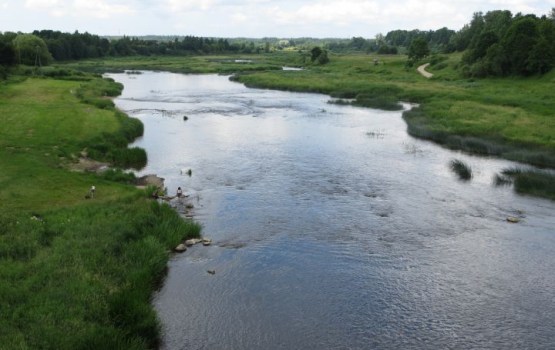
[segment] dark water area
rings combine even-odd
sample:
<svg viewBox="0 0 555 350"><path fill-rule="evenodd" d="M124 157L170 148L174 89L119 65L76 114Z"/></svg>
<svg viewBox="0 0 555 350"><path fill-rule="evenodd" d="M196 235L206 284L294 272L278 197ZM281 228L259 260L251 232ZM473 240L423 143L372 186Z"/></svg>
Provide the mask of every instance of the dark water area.
<svg viewBox="0 0 555 350"><path fill-rule="evenodd" d="M164 178L170 195L181 185L194 207L188 214L203 225L203 234L215 241L211 247L195 246L170 260L168 277L152 300L163 325L164 349L555 349L555 202L515 194L511 188L493 186L493 175L517 163L455 152L409 136L400 113L329 104L328 96L246 88L221 76L145 72L140 75L111 74L126 86L116 105L145 124L145 135L134 144L147 149L149 164L140 174L155 173ZM462 182L448 169L451 159L461 159L473 168L472 181ZM509 215L523 219L515 225L506 221Z"/></svg>

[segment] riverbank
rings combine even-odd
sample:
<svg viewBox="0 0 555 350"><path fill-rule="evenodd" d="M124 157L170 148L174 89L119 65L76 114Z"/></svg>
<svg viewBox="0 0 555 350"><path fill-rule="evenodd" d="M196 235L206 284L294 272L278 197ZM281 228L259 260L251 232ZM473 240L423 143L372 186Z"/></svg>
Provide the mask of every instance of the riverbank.
<svg viewBox="0 0 555 350"><path fill-rule="evenodd" d="M149 190L138 190L122 171L111 171L104 174L70 171L71 166L83 155L121 167L141 167L146 161L144 150L127 148L127 143L142 133L142 123L115 110L109 96L116 96L122 89L121 85L93 76L66 72L60 79L13 76L9 81L0 83L0 122L8 127L0 128L0 199L2 206L0 217L0 292L1 299L0 342L7 348L51 348L64 349L87 348L110 348L143 349L156 347L159 340L159 321L150 303L151 292L159 285L172 249L184 239L199 236L200 226L190 221L185 221L170 207L149 199ZM92 184L97 188L93 199L87 194Z"/></svg>

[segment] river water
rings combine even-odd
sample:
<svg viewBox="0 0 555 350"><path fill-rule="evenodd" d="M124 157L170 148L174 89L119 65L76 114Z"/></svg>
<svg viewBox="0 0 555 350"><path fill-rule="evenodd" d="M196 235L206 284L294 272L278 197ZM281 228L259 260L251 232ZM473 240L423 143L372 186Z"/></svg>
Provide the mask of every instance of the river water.
<svg viewBox="0 0 555 350"><path fill-rule="evenodd" d="M145 135L133 144L147 149L149 164L140 174L155 173L164 178L170 195L181 185L194 208L186 212L203 225L203 235L214 240L212 247L195 246L171 259L165 283L152 299L163 325L163 349L555 349L555 202L515 194L511 188L492 185L493 174L516 164L508 161L462 154L408 136L400 113L329 104L326 95L251 89L220 76L144 72L140 75L114 74L109 75L126 86L121 96L115 100L118 107L145 123ZM456 158L471 165L475 177L469 182L460 181L449 169L449 161ZM523 218L517 225L505 221L508 216Z"/></svg>

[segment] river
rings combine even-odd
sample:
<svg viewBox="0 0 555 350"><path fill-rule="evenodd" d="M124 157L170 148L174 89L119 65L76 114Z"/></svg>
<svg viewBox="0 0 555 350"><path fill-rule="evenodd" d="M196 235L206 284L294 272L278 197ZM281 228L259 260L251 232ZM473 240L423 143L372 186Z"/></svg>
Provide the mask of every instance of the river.
<svg viewBox="0 0 555 350"><path fill-rule="evenodd" d="M170 195L181 185L194 208L182 214L191 216L203 225L203 234L215 242L210 248L197 245L170 260L168 277L152 299L163 325L162 349L555 349L555 202L515 194L510 187L494 187L492 177L503 169L519 165L509 161L463 154L409 136L400 113L329 104L329 96L247 88L223 76L143 72L139 74L109 74L126 87L115 103L119 108L144 122L145 134L132 145L147 149L149 164L140 174L154 173L164 178ZM471 181L461 181L450 171L449 161L459 158L471 166L474 175ZM523 219L516 224L505 221L510 215Z"/></svg>

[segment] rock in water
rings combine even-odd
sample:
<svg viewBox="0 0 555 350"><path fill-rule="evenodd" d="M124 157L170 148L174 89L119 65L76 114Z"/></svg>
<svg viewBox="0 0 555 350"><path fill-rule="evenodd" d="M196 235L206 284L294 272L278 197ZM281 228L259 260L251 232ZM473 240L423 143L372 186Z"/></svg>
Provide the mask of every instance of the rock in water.
<svg viewBox="0 0 555 350"><path fill-rule="evenodd" d="M216 274L215 273L215 270L207 270L207 274L208 273L212 275Z"/></svg>
<svg viewBox="0 0 555 350"><path fill-rule="evenodd" d="M185 245L189 247L194 245L203 241L203 240L196 238L192 239L190 239L185 241Z"/></svg>
<svg viewBox="0 0 555 350"><path fill-rule="evenodd" d="M204 238L202 241L202 242L204 246L208 246L211 245L212 241L211 239Z"/></svg>
<svg viewBox="0 0 555 350"><path fill-rule="evenodd" d="M507 221L511 223L516 223L520 222L520 219L516 217L507 217Z"/></svg>
<svg viewBox="0 0 555 350"><path fill-rule="evenodd" d="M177 252L185 252L187 249L185 245L186 244L179 244L174 250Z"/></svg>

